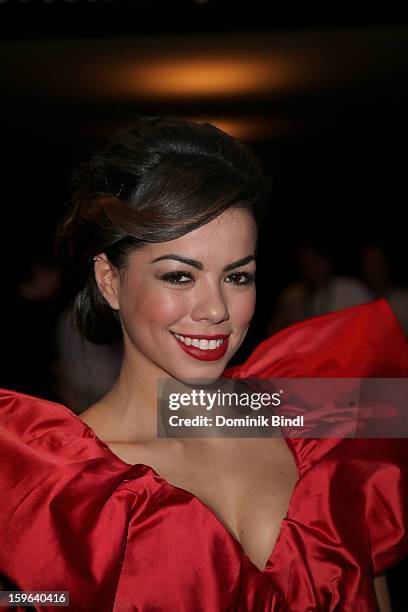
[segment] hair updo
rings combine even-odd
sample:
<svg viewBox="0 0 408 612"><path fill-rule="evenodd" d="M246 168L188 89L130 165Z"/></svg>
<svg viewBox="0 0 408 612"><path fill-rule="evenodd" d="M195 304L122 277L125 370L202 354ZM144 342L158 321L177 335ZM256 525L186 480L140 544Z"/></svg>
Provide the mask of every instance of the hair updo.
<svg viewBox="0 0 408 612"><path fill-rule="evenodd" d="M75 169L71 176L73 191L64 216L56 228L55 253L70 299L74 320L81 334L89 341L98 344L110 344L122 340L122 329L118 312L110 306L101 293L95 279L93 257L104 251L109 261L121 273L126 269L128 254L149 244L175 239L209 222L230 207L246 209L252 216L259 231L265 212L265 206L271 183L259 160L248 147L209 123L198 123L171 117L140 117L115 135L105 147L88 161Z"/></svg>

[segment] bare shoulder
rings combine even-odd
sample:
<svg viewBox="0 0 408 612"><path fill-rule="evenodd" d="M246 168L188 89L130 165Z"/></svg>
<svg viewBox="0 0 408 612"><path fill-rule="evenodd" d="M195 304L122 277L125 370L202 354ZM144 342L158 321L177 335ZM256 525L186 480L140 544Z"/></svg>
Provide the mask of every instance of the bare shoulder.
<svg viewBox="0 0 408 612"><path fill-rule="evenodd" d="M94 404L83 411L78 415L80 419L84 421L87 424L91 426L98 420L98 414L100 417L100 410L98 410L98 404Z"/></svg>

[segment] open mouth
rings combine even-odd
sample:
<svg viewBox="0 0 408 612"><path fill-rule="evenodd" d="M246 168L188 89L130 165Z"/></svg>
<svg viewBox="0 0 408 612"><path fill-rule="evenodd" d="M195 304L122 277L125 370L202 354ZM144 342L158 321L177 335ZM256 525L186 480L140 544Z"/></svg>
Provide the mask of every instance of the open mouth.
<svg viewBox="0 0 408 612"><path fill-rule="evenodd" d="M185 336L171 332L176 338L182 342L187 346L192 346L200 349L201 350L213 350L219 348L225 340L222 338L210 340L205 339L193 338Z"/></svg>
<svg viewBox="0 0 408 612"><path fill-rule="evenodd" d="M170 331L178 344L187 354L197 359L207 361L217 360L225 354L228 346L228 338L218 338L213 340L185 337L180 334Z"/></svg>

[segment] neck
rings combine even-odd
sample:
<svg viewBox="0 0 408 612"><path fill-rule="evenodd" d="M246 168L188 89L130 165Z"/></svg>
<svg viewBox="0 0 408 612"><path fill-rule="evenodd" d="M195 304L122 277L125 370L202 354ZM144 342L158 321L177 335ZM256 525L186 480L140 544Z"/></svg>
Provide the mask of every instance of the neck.
<svg viewBox="0 0 408 612"><path fill-rule="evenodd" d="M119 375L111 390L98 402L99 409L103 411L107 429L114 440L126 442L145 442L157 438L157 382L159 378L164 378L168 375L150 362L142 355L127 350L125 345L123 361Z"/></svg>

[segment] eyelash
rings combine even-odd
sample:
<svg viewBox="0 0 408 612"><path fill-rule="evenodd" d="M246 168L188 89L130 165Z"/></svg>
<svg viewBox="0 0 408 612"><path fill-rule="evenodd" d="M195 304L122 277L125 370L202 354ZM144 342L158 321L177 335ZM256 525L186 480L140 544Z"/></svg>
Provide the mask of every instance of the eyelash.
<svg viewBox="0 0 408 612"><path fill-rule="evenodd" d="M179 279L184 276L185 276L191 279L193 278L189 272L179 271L178 272L170 273L164 275L159 278L173 286L179 286L187 284L187 281L180 281ZM255 277L252 273L246 272L235 272L228 276L232 276L237 277L242 276L246 278L246 282L233 282L237 286L249 286L255 282Z"/></svg>

